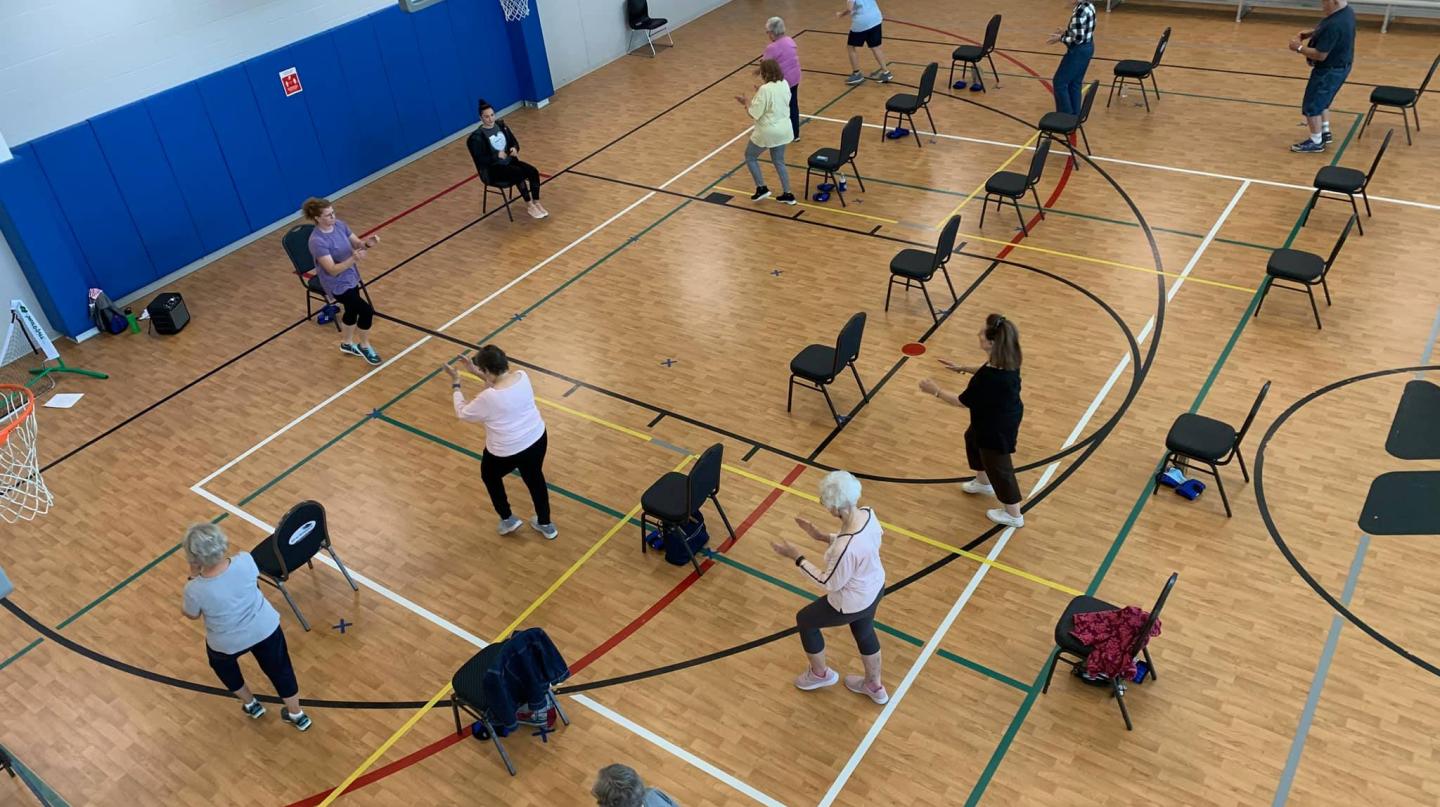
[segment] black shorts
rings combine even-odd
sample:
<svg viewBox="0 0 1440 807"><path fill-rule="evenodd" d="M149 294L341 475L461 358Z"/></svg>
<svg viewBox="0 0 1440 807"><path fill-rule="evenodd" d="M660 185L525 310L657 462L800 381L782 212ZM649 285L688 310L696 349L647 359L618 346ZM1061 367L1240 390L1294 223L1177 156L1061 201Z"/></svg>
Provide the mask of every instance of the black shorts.
<svg viewBox="0 0 1440 807"><path fill-rule="evenodd" d="M882 43L882 24L863 31L851 31L848 35L848 46L855 47L867 46L871 48L879 47Z"/></svg>

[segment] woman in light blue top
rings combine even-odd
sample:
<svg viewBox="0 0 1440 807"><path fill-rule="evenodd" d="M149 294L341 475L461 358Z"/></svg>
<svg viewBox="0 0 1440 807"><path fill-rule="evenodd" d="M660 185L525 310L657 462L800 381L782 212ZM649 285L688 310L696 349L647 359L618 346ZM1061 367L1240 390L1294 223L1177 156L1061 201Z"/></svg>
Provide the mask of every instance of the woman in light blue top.
<svg viewBox="0 0 1440 807"><path fill-rule="evenodd" d="M862 83L866 77L861 71L858 52L862 46L869 48L878 65L877 69L868 76L873 80L887 83L893 79L893 74L889 71L881 48L883 15L874 0L846 0L846 9L836 13L837 17L851 16L850 31L847 40L849 60L852 66L852 73L847 79L846 83L853 86Z"/></svg>
<svg viewBox="0 0 1440 807"><path fill-rule="evenodd" d="M228 540L217 525L206 523L189 527L182 542L189 564L190 576L184 590L182 610L188 619L204 619L208 661L225 687L241 701L244 712L253 719L261 718L266 711L247 686L239 666L239 658L248 653L253 655L285 704L281 714L282 720L303 732L310 727L311 721L301 708L295 674L277 612L257 589L258 569L251 555L245 551L227 558Z"/></svg>

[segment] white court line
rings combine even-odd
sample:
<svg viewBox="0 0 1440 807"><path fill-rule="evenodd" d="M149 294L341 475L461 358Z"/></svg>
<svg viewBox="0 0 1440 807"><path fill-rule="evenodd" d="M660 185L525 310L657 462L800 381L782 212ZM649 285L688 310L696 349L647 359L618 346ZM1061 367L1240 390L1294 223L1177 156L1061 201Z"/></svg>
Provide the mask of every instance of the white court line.
<svg viewBox="0 0 1440 807"><path fill-rule="evenodd" d="M818 807L827 807L834 802L922 670L938 649L939 645L991 567L987 562L978 569L933 634L910 669L820 802ZM1195 251L1183 270L1167 292L1167 302L1173 299L1186 277L1195 267L1249 186L1250 182L1244 182ZM1127 350L1064 442L1062 449L1073 445L1109 394L1132 358ZM1060 464L1058 459L1047 466L1027 497L1033 496L1046 485ZM987 557L991 561L996 560L1015 530L1006 527ZM1152 315L1136 341L1143 343L1153 329L1154 319Z"/></svg>
<svg viewBox="0 0 1440 807"><path fill-rule="evenodd" d="M782 803L729 773L615 711L582 694L568 697L615 724L680 759L755 801L770 807L784 807ZM358 583L478 648L486 647L488 643L477 636L354 570L348 566L351 575ZM203 489L197 484L191 490L222 509L269 534L275 531L274 527L237 506ZM336 564L327 555L317 554L314 558L338 571Z"/></svg>
<svg viewBox="0 0 1440 807"><path fill-rule="evenodd" d="M1097 156L1090 156L1095 161L1240 182L1247 182L1314 193L1315 187L1250 177L1245 177L1186 168ZM922 134L946 139L1014 149L1021 148L1033 150L1034 146L975 138L950 134L927 132L916 130L917 135ZM1370 200L1440 211L1440 205L1380 196L1370 196ZM806 118L844 125L847 121L829 117L801 114ZM866 128L884 128L880 125L865 123Z"/></svg>
<svg viewBox="0 0 1440 807"><path fill-rule="evenodd" d="M344 387L199 481L196 485L203 486L349 392L393 363L432 339L431 335L426 335L386 361ZM656 191L650 191L628 206L493 292L435 330L443 332L550 263L568 252L651 198L656 195ZM659 186L663 189L683 177L750 132L753 127L749 127Z"/></svg>

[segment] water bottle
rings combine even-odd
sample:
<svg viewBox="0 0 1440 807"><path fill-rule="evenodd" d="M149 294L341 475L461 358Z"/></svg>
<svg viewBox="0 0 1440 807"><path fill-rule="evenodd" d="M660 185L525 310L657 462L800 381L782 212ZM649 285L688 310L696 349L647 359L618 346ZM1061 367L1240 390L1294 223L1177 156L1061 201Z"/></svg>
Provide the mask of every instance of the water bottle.
<svg viewBox="0 0 1440 807"><path fill-rule="evenodd" d="M141 330L136 316L133 312L132 308L128 307L124 310L125 316L130 332L139 334Z"/></svg>

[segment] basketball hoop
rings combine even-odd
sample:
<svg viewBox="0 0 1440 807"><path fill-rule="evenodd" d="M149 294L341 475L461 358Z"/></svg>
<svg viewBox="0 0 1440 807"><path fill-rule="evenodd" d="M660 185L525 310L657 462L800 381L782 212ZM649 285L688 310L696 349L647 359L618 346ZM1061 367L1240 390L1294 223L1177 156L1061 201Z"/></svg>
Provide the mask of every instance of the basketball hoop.
<svg viewBox="0 0 1440 807"><path fill-rule="evenodd" d="M34 393L22 385L0 385L0 517L9 523L29 520L47 513L54 500L40 474L36 444L37 429Z"/></svg>
<svg viewBox="0 0 1440 807"><path fill-rule="evenodd" d="M515 22L525 19L530 14L530 0L500 0L501 5L505 20L509 22Z"/></svg>

